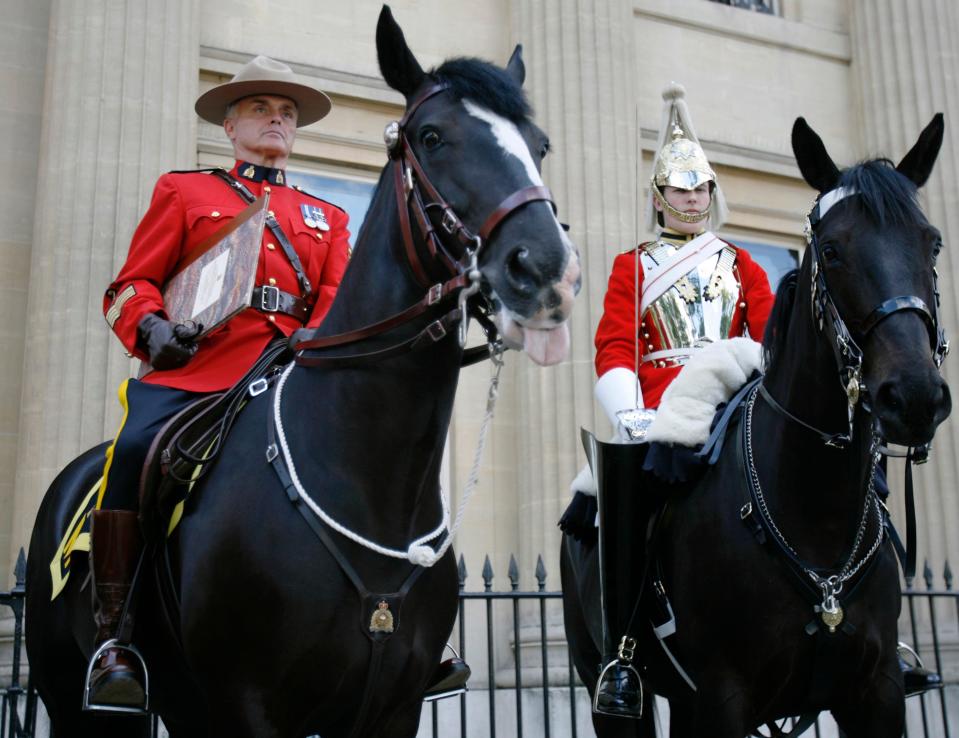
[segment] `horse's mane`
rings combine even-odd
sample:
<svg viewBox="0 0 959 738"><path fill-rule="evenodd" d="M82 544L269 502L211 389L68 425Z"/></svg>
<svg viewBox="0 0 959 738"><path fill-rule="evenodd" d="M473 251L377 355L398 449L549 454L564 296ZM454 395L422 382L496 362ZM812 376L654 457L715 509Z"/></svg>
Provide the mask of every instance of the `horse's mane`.
<svg viewBox="0 0 959 738"><path fill-rule="evenodd" d="M896 170L892 161L884 158L879 158L858 163L842 172L837 186L856 190L861 197L861 204L872 221L879 227L885 227L926 221L918 203L918 189L914 183Z"/></svg>
<svg viewBox="0 0 959 738"><path fill-rule="evenodd" d="M776 298L767 321L762 342L763 356L763 364L767 372L776 357L776 348L784 342L796 294L799 274L799 269L794 269L787 273L781 280L776 292Z"/></svg>
<svg viewBox="0 0 959 738"><path fill-rule="evenodd" d="M447 83L451 93L458 99L468 99L517 124L524 122L532 115L531 107L520 85L503 69L477 58L457 57L448 60L438 67L430 71L430 75L439 82Z"/></svg>

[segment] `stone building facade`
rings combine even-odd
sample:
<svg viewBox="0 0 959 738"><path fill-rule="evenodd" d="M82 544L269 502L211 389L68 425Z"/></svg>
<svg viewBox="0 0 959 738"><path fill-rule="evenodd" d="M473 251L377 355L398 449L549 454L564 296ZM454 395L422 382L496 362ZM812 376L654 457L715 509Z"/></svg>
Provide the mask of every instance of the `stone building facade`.
<svg viewBox="0 0 959 738"><path fill-rule="evenodd" d="M568 499L568 484L583 462L578 428L605 429L606 420L593 399L592 341L613 256L646 235L636 209L642 205L661 111L660 90L673 79L684 84L697 132L724 186L732 214L721 235L794 257L802 253L801 221L815 194L800 180L788 139L793 119L803 114L842 165L880 152L898 160L937 110L946 113L946 141L922 201L930 220L942 229L947 246L940 261L944 324L954 334L959 328L959 272L952 243L959 240L959 8L950 0L774 0L770 14L711 0L393 0L393 11L424 68L453 55L476 55L505 64L515 43L523 43L530 99L554 146L543 172L584 259L583 288L572 319L572 356L558 367L541 369L521 355L510 355L481 479L457 547L475 573L487 552L499 573L515 553L527 586L538 554L557 575L558 519ZM401 99L379 77L373 36L380 2L316 0L11 0L0 20L2 158L0 272L0 586L4 587L46 487L67 460L114 434L120 417L115 388L134 368L100 316L101 294L122 260L156 178L162 171L227 163L231 152L223 132L197 120L192 105L199 92L229 77L255 53L275 57L333 97L334 113L302 131L289 167L315 189L362 204L385 160L382 126L402 113ZM921 558L959 562L958 434L952 418L940 428L932 461L918 471ZM479 365L463 372L449 442L448 484L455 504L468 472L484 408L488 368ZM959 363L946 361L946 378L959 387Z"/></svg>

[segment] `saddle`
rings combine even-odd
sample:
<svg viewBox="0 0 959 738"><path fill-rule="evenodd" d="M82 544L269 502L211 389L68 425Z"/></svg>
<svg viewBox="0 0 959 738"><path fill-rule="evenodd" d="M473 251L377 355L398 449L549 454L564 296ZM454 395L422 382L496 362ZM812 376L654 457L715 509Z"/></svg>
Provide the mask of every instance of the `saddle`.
<svg viewBox="0 0 959 738"><path fill-rule="evenodd" d="M179 521L183 505L192 486L212 468L237 416L250 398L265 391L280 372L286 358L290 358L286 339L279 339L270 344L251 369L228 390L200 397L168 421L155 436L145 460L140 479L139 498L139 515L144 535L149 541L169 534Z"/></svg>

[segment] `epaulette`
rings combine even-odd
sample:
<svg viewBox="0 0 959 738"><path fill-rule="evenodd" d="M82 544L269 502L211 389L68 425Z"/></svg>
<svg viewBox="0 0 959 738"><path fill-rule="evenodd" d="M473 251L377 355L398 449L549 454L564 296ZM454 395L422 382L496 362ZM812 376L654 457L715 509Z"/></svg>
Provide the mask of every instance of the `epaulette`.
<svg viewBox="0 0 959 738"><path fill-rule="evenodd" d="M648 245L654 242L644 242L634 246L630 247L619 252L619 255L629 254L636 250L637 248L645 250Z"/></svg>
<svg viewBox="0 0 959 738"><path fill-rule="evenodd" d="M345 215L346 211L343 208L337 205L315 195L307 191L300 186L293 184L292 188L301 193L330 206L344 213Z"/></svg>
<svg viewBox="0 0 959 738"><path fill-rule="evenodd" d="M181 174L202 173L207 174L222 170L222 168L216 167L211 168L206 168L190 170L172 170L166 173L171 174Z"/></svg>

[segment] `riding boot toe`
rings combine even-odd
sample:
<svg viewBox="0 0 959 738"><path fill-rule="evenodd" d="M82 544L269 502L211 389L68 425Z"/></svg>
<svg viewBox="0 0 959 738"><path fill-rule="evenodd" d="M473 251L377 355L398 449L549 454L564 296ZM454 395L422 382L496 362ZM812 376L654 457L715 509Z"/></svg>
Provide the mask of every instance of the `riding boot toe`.
<svg viewBox="0 0 959 738"><path fill-rule="evenodd" d="M594 712L638 719L642 717L642 703L643 697L641 680L634 667L615 664L605 670L596 688L597 692L594 702Z"/></svg>
<svg viewBox="0 0 959 738"><path fill-rule="evenodd" d="M943 683L940 674L930 670L917 666L912 666L900 658L900 668L902 670L906 697L917 695L932 689L943 688Z"/></svg>
<svg viewBox="0 0 959 738"><path fill-rule="evenodd" d="M101 655L91 674L90 683L89 701L91 705L134 707L142 707L146 701L145 691L141 681L140 671L136 663L124 649L110 648Z"/></svg>
<svg viewBox="0 0 959 738"><path fill-rule="evenodd" d="M459 658L452 658L441 662L432 676L431 680L424 694L424 701L439 699L465 693L467 681L471 675L471 669L465 661Z"/></svg>

